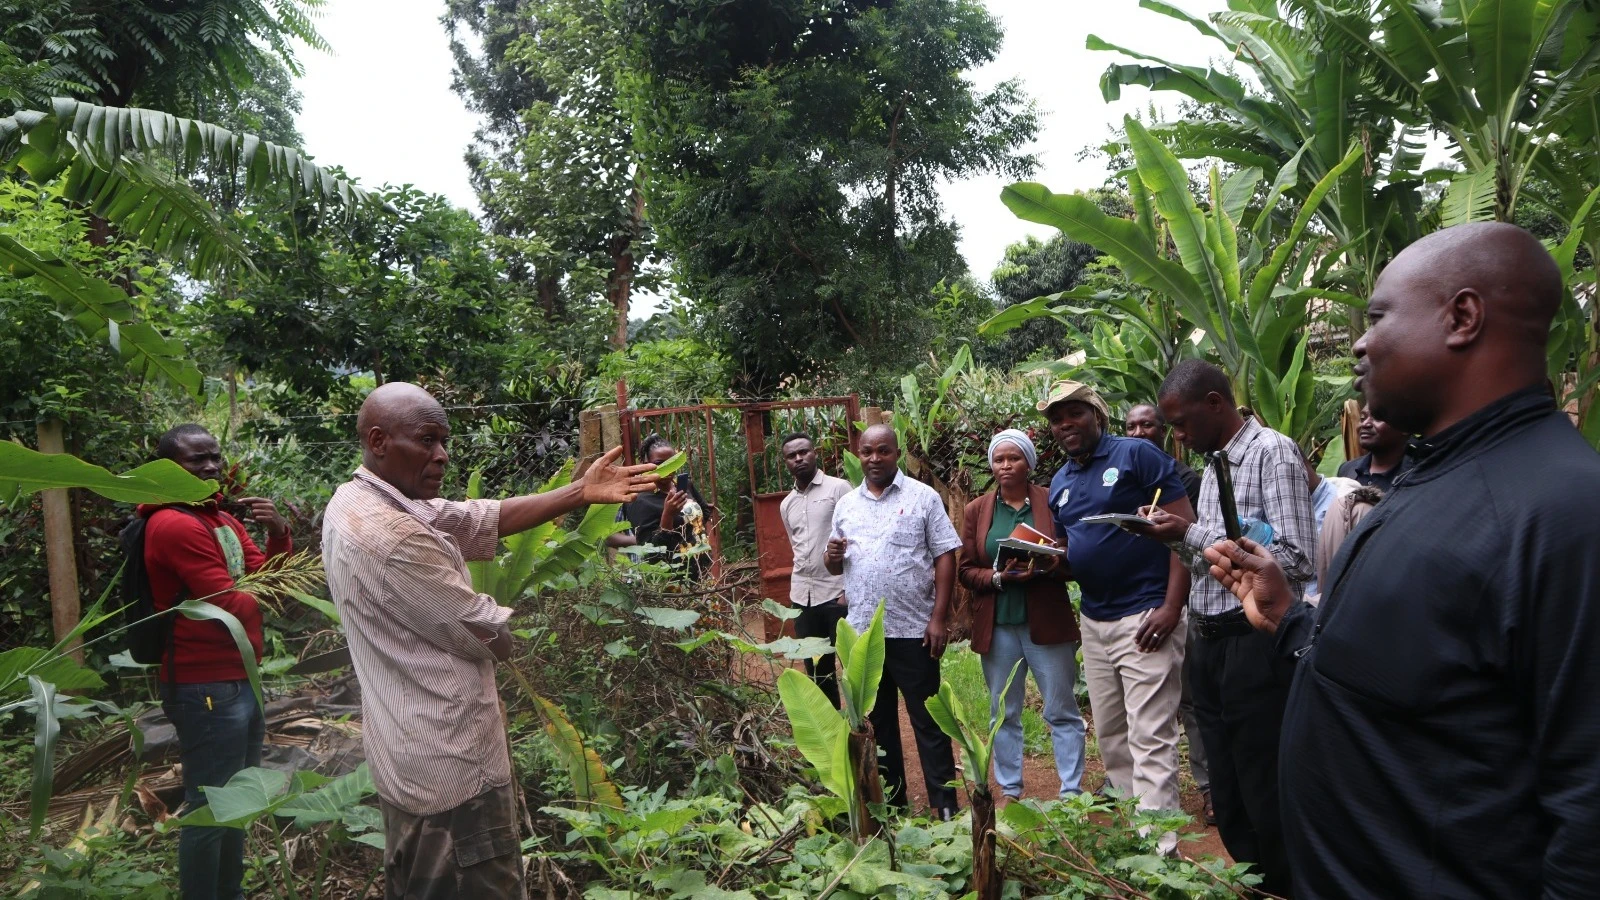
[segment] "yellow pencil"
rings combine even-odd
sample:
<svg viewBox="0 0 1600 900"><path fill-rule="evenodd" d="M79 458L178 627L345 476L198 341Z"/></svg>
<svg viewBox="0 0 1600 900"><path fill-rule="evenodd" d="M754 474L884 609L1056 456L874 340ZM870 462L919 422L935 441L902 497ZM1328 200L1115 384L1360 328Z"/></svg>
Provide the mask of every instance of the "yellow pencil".
<svg viewBox="0 0 1600 900"><path fill-rule="evenodd" d="M1162 490L1159 486L1152 500L1150 506L1150 510L1152 511L1158 507L1159 501L1162 491Z"/></svg>

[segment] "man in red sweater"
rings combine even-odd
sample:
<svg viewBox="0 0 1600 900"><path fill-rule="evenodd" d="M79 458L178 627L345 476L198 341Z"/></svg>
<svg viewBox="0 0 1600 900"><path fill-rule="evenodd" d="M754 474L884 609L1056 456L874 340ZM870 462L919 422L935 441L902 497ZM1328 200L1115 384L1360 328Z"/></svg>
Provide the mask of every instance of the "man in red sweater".
<svg viewBox="0 0 1600 900"><path fill-rule="evenodd" d="M171 637L159 675L164 712L177 728L187 808L205 805L203 786L222 786L241 769L259 765L265 722L248 683L243 661L229 632L220 622L172 616ZM203 503L139 507L138 514L146 519L145 560L156 608L160 611L186 599L201 599L233 614L245 628L259 663L262 650L262 615L254 596L232 589L236 579L263 566L268 559L291 551L288 525L269 498L242 498L248 520L264 526L269 537L265 555L245 531L240 519L222 509L220 494ZM184 827L179 842L179 877L182 900L242 900L244 831L227 828ZM218 479L222 471L222 456L219 441L200 425L188 424L171 428L158 442L157 455L175 462L200 479Z"/></svg>

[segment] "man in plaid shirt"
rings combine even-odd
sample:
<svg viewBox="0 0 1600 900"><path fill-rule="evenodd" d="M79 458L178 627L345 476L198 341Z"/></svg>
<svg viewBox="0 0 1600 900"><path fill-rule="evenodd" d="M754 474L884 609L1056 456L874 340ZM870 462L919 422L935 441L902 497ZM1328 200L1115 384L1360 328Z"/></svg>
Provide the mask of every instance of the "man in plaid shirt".
<svg viewBox="0 0 1600 900"><path fill-rule="evenodd" d="M1153 524L1142 533L1168 544L1189 563L1193 578L1189 604L1196 637L1186 670L1210 770L1212 794L1220 836L1235 861L1255 863L1264 878L1261 889L1287 897L1290 884L1286 847L1281 836L1278 790L1279 738L1293 667L1273 650L1273 638L1251 628L1237 599L1211 576L1201 551L1225 536L1214 464L1204 474L1194 523L1159 508L1148 512ZM1159 390L1160 409L1177 439L1195 452L1227 451L1239 516L1265 521L1275 532L1269 551L1287 574L1297 598L1314 574L1315 536L1314 514L1301 457L1294 441L1239 413L1228 378L1219 368L1200 360L1187 360L1174 367Z"/></svg>

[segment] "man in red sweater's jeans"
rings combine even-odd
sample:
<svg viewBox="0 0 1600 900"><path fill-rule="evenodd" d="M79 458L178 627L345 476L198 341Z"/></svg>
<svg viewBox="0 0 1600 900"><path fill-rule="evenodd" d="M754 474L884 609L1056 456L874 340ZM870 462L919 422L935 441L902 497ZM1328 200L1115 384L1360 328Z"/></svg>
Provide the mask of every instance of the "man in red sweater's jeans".
<svg viewBox="0 0 1600 900"><path fill-rule="evenodd" d="M259 765L265 722L248 683L241 654L225 626L218 622L173 616L170 642L159 675L164 711L175 727L179 741L186 806L191 809L206 804L202 786L222 786L241 769ZM269 537L264 555L246 532L240 519L220 508L221 494L203 503L139 507L138 514L146 518L145 561L156 608L160 611L186 599L202 599L233 614L243 625L259 662L262 650L262 614L254 596L231 589L238 578L291 549L288 525L269 498L243 498L248 520L264 526ZM184 827L179 841L179 877L182 900L239 900L242 896L244 831L229 828ZM222 471L220 443L202 426L187 423L170 429L158 442L157 455L175 462L200 479L218 479Z"/></svg>

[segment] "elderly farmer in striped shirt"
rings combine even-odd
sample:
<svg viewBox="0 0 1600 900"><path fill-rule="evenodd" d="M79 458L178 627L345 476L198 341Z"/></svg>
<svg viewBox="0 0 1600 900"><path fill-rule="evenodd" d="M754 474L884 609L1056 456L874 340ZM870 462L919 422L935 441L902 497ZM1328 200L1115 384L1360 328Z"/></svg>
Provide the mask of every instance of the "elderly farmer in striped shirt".
<svg viewBox="0 0 1600 900"><path fill-rule="evenodd" d="M620 448L598 459L583 477L562 489L504 500L447 501L438 497L448 458L449 424L442 406L420 386L391 382L372 391L360 410L357 425L363 447L363 466L337 491L324 516L323 550L330 590L344 622L363 695L364 743L384 817L386 897L415 899L523 897L521 867L505 726L496 690L494 664L510 657L511 637L506 624L512 610L473 590L465 561L492 559L501 536L517 533L592 503L621 503L654 486L649 465L617 467Z"/></svg>

